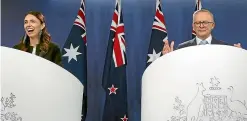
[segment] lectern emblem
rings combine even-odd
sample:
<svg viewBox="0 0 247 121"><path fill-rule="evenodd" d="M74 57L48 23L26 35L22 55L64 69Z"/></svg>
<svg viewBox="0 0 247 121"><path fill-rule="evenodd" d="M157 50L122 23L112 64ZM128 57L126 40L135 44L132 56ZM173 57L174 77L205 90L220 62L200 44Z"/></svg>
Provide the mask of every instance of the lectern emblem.
<svg viewBox="0 0 247 121"><path fill-rule="evenodd" d="M240 101L242 100L233 99L232 97L234 93L234 87L230 86L227 88L228 92L227 94L218 93L207 94L203 93L208 89L210 93L215 91L220 92L222 89L222 87L219 87L220 82L218 78L214 77L209 79L211 80L210 81L211 87L205 88L203 83L198 83L197 86L197 91L195 96L190 101L187 105L183 104L182 100L177 97L175 98L174 109L177 115L172 116L169 121L247 121L247 107L245 101L245 100Z"/></svg>
<svg viewBox="0 0 247 121"><path fill-rule="evenodd" d="M4 97L6 98L2 97L1 100L1 121L22 121L22 118L18 116L18 114L14 112L9 112L8 109L11 109L15 107L16 105L15 103L14 105L14 100L16 97L15 95L11 93L10 96L11 97Z"/></svg>

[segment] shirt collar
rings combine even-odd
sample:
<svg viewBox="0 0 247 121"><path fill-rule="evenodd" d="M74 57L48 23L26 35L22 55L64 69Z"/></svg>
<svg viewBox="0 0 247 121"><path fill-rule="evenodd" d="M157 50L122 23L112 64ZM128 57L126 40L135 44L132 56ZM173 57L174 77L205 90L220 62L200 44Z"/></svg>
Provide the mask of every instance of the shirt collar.
<svg viewBox="0 0 247 121"><path fill-rule="evenodd" d="M209 44L211 44L212 38L211 33L209 37L205 39ZM196 39L197 45L202 41L204 41L196 36Z"/></svg>

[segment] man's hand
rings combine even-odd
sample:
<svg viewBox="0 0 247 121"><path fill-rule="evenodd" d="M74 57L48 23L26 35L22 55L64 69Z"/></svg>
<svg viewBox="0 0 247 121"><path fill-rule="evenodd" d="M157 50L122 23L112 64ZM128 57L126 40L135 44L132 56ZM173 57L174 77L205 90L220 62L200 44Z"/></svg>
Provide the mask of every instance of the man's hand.
<svg viewBox="0 0 247 121"><path fill-rule="evenodd" d="M169 46L169 41L167 40L164 41L164 46L162 52L163 56L164 55L168 53L173 51L174 49L173 50L174 46L174 42L173 40Z"/></svg>
<svg viewBox="0 0 247 121"><path fill-rule="evenodd" d="M235 47L242 48L241 45L241 43L236 43L238 44L234 44Z"/></svg>

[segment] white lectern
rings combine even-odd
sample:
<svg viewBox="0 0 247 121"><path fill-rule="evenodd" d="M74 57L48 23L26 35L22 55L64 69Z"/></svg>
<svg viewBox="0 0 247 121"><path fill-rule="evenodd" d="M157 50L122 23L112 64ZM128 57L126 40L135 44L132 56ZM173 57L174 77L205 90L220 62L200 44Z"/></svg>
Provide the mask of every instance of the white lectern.
<svg viewBox="0 0 247 121"><path fill-rule="evenodd" d="M247 121L247 52L246 50L230 46L218 45L205 45L203 46L196 46L179 49L161 57L154 61L145 71L142 80L142 98L141 117L141 121Z"/></svg>
<svg viewBox="0 0 247 121"><path fill-rule="evenodd" d="M1 47L1 113L1 120L4 121L80 121L81 117L83 86L76 77L64 69L49 61L38 56L34 55L21 51L5 47Z"/></svg>

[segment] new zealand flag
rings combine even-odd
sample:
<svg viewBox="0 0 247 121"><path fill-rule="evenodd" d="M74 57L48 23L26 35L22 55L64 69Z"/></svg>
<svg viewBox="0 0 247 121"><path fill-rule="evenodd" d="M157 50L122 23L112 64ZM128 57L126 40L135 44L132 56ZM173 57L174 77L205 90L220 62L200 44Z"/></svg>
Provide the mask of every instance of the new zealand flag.
<svg viewBox="0 0 247 121"><path fill-rule="evenodd" d="M126 54L126 45L124 31L124 26L121 7L121 3L120 0L116 0L116 4L114 12L111 26L110 33L107 50L105 61L103 76L102 85L106 93L106 98L104 108L103 117L102 121L127 121L128 119L127 104L127 94L126 73L126 67L127 63Z"/></svg>

